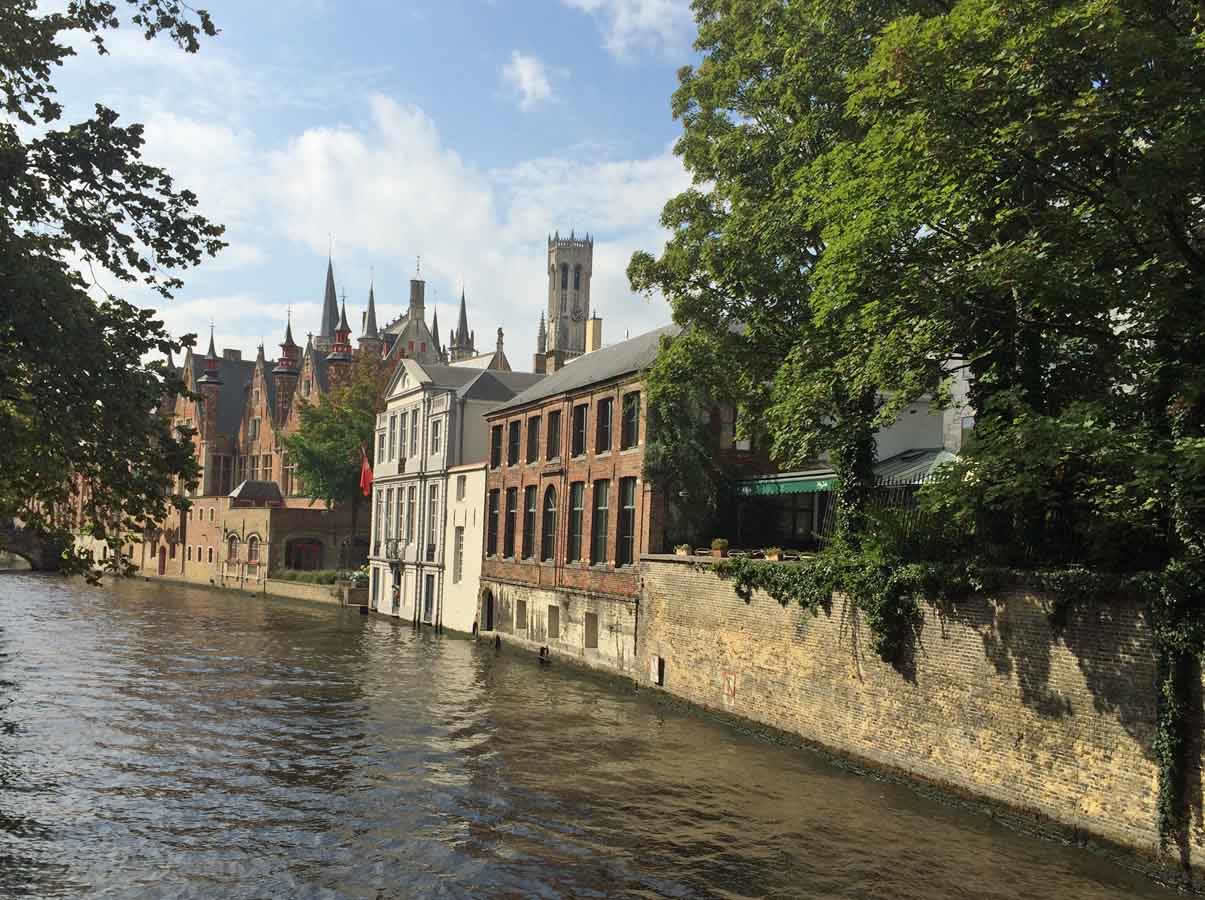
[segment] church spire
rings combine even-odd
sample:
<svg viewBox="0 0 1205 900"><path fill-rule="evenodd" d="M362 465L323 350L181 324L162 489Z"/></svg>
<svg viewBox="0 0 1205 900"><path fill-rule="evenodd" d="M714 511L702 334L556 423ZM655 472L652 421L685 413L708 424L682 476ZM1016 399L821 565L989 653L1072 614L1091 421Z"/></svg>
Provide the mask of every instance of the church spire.
<svg viewBox="0 0 1205 900"><path fill-rule="evenodd" d="M370 282L370 289L363 333L362 338L379 339L379 332L377 324L375 308L374 286Z"/></svg>
<svg viewBox="0 0 1205 900"><path fill-rule="evenodd" d="M546 326L544 314L541 311L537 337L537 352L542 354L546 352Z"/></svg>
<svg viewBox="0 0 1205 900"><path fill-rule="evenodd" d="M323 306L320 327L318 335L318 349L329 349L329 345L333 343L338 323L338 305L333 274L333 264L331 259L328 255L328 266L325 285Z"/></svg>
<svg viewBox="0 0 1205 900"><path fill-rule="evenodd" d="M204 359L205 365L205 373L198 379L198 383L220 385L221 381L218 369L219 365L215 347L214 336L214 327L211 322L211 331L210 340L207 353Z"/></svg>
<svg viewBox="0 0 1205 900"><path fill-rule="evenodd" d="M431 329L432 337L436 352L439 353L440 349L440 342L438 324L438 317L437 308L433 308L433 317Z"/></svg>

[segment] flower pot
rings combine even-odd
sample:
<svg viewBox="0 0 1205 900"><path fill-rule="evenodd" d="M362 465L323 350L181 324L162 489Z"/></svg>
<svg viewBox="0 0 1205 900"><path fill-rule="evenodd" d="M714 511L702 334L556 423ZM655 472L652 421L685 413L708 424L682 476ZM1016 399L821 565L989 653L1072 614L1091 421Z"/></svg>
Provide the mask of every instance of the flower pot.
<svg viewBox="0 0 1205 900"><path fill-rule="evenodd" d="M720 549L712 548L711 555L716 558L728 558L728 549Z"/></svg>
<svg viewBox="0 0 1205 900"><path fill-rule="evenodd" d="M765 559L769 561L781 561L782 557L782 553L765 553Z"/></svg>

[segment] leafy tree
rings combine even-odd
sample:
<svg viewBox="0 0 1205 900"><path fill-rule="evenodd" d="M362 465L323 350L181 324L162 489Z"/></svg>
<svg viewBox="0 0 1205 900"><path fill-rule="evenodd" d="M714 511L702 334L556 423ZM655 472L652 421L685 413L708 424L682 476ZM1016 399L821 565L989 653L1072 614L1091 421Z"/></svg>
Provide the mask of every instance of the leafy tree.
<svg viewBox="0 0 1205 900"><path fill-rule="evenodd" d="M710 333L726 354L719 362L743 403L742 428L762 436L780 462L794 467L829 451L838 476L837 504L839 527L856 543L873 477L875 426L941 379L939 362L924 355L913 326L873 307L873 292L850 304L814 305L813 277L826 251L823 211L816 192L826 152L859 134L862 127L847 114L848 73L864 65L872 52L874 36L897 14L932 4L884 2L854 4L768 0L700 0L695 5L703 62L682 70L672 109L684 126L676 148L696 185L666 204L661 223L674 232L660 258L637 252L627 270L634 289L661 292L670 300L677 323Z"/></svg>
<svg viewBox="0 0 1205 900"><path fill-rule="evenodd" d="M0 123L0 398L0 429L5 449L0 456L0 520L15 519L50 542L66 543L73 524L105 535L116 551L124 531L137 533L164 517L169 503L186 504L182 490L197 476L187 429L172 431L156 410L162 398L176 395L184 389L176 373L156 358L182 347L152 314L112 295L94 301L82 273L98 265L123 282L148 286L167 299L181 284L177 272L220 250L222 229L196 212L197 197L175 185L168 173L141 160L142 126L120 123L117 113L97 103L91 117L63 128L52 76L55 68L75 53L68 44L72 35L85 34L103 55L105 34L121 24L117 3L73 2L62 12L39 14L35 0L15 0L0 7L0 83L6 115ZM187 52L196 52L201 36L217 34L209 15L171 0L128 0L129 22L149 39L163 34ZM82 521L73 522L67 508L83 493Z"/></svg>
<svg viewBox="0 0 1205 900"><path fill-rule="evenodd" d="M361 452L366 453L370 466L374 458L374 439L377 415L384 410L390 371L380 360L361 352L356 357L344 381L335 385L314 404L302 397L299 409L300 427L298 431L281 439L292 460L307 496L326 502L331 507L346 504L351 506L351 532L355 534L358 511L362 495L360 487Z"/></svg>

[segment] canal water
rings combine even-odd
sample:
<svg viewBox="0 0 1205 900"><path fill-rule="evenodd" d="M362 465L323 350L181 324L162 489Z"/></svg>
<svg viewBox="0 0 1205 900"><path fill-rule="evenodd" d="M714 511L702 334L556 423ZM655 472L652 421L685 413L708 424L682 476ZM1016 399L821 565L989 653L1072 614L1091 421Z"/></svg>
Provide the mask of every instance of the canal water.
<svg viewBox="0 0 1205 900"><path fill-rule="evenodd" d="M1169 897L1171 892L1088 851L1019 835L982 816L925 799L904 787L846 773L816 755L749 736L616 682L557 665L543 669L526 653L429 633L336 609L140 581L98 588L47 576L0 575L0 895L40 897L691 897L1056 898Z"/></svg>

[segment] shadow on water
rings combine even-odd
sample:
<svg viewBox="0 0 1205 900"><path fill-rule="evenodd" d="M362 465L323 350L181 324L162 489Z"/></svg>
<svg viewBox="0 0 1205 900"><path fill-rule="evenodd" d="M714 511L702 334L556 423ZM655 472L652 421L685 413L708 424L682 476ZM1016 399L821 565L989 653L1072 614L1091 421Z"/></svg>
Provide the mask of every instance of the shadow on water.
<svg viewBox="0 0 1205 900"><path fill-rule="evenodd" d="M873 897L1096 898L1169 896L1147 880L1089 854L1015 834L988 819L927 800L904 787L852 775L816 756L747 735L616 681L564 665L538 666L530 654L425 632L337 610L161 584L127 583L105 589L25 577L0 578L0 678L11 683L0 718L13 726L0 736L0 890L27 884L29 896L411 897L415 896L616 897Z"/></svg>

